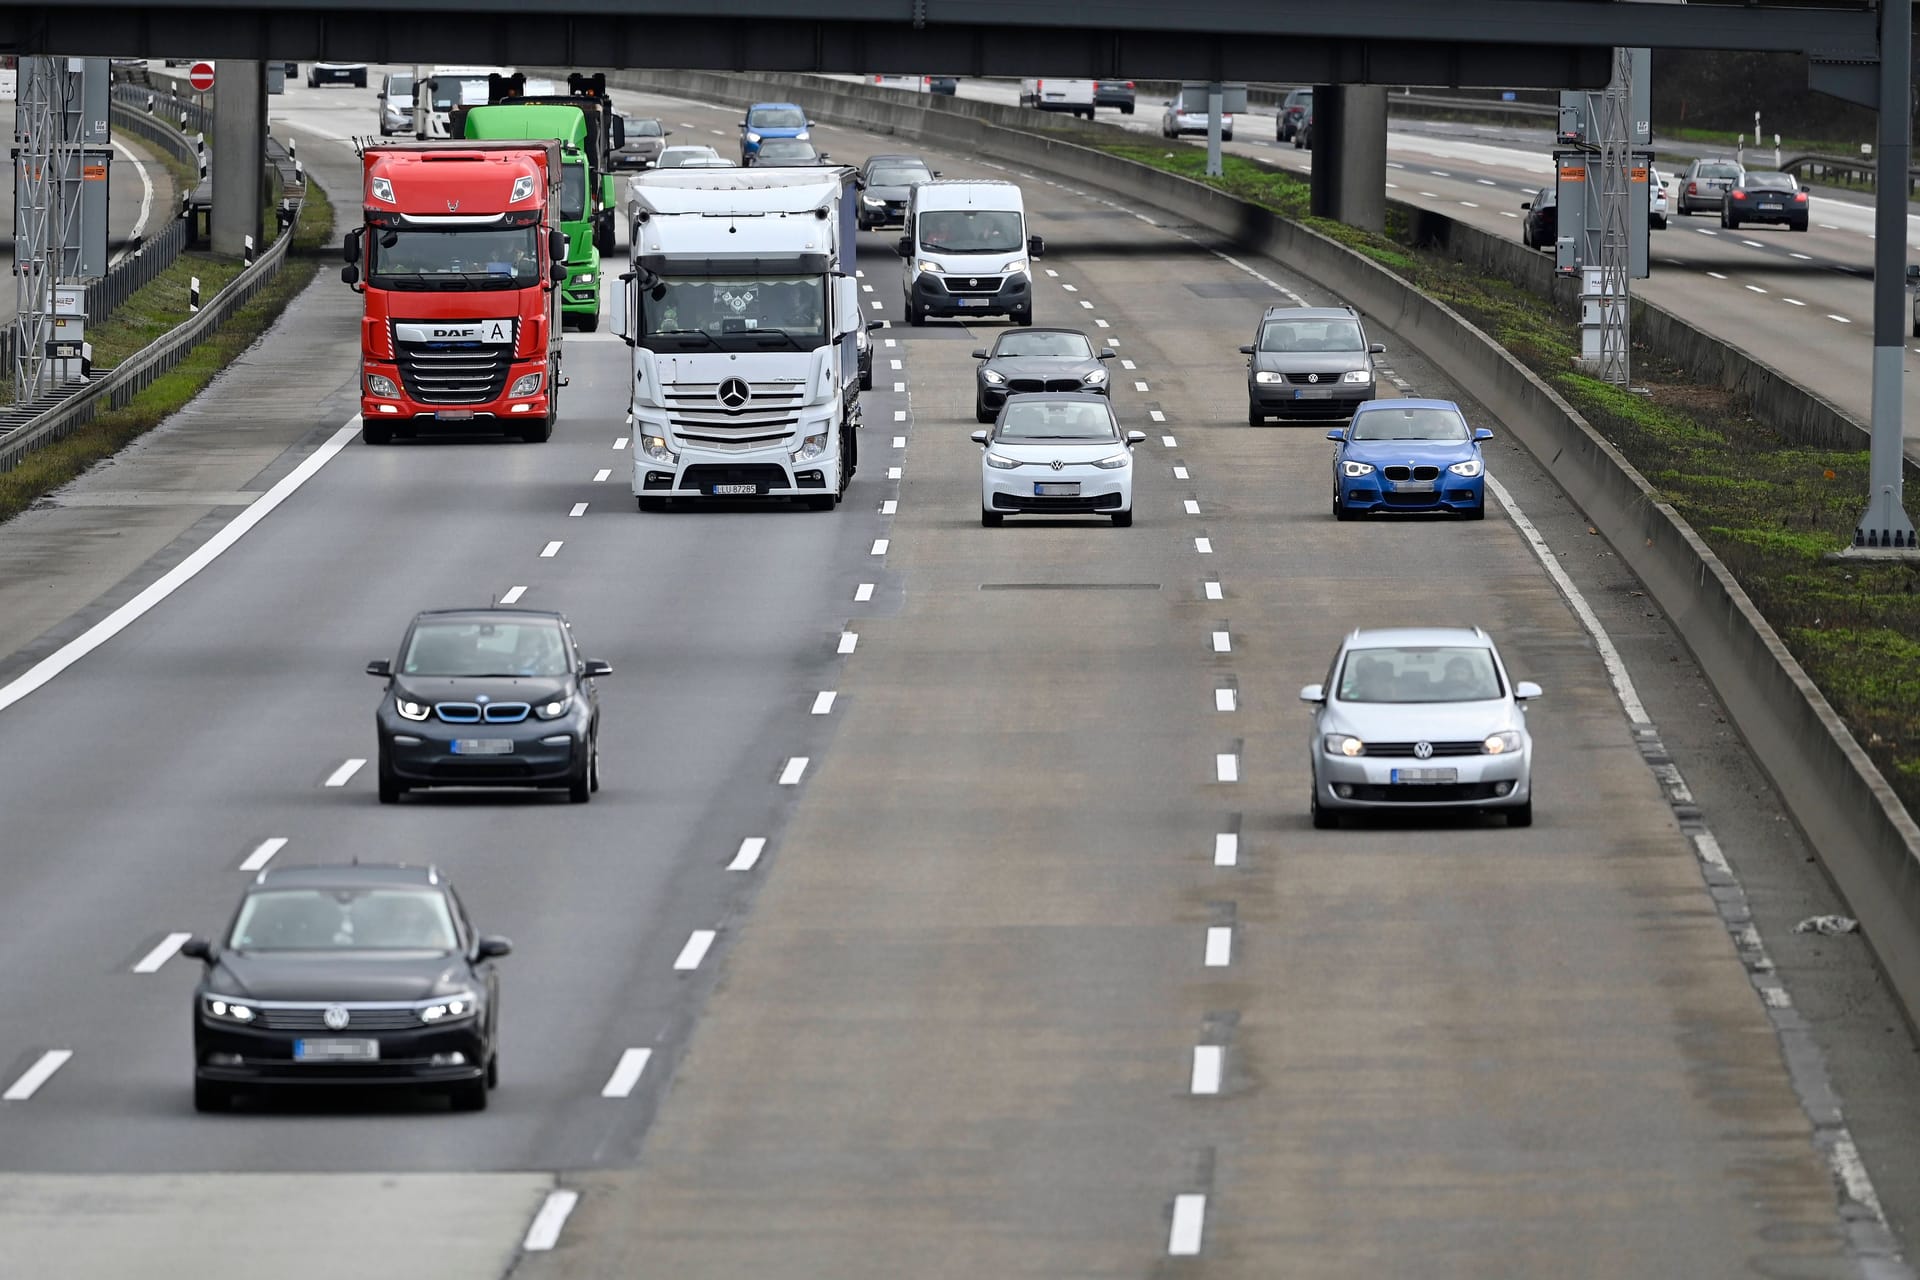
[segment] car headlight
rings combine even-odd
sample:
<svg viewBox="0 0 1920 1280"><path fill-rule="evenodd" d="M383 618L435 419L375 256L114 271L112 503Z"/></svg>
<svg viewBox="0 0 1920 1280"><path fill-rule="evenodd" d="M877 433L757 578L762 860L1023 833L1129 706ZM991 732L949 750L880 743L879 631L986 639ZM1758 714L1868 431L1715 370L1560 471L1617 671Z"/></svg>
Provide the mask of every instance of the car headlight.
<svg viewBox="0 0 1920 1280"><path fill-rule="evenodd" d="M1342 376L1342 382L1347 383L1363 384L1373 381L1373 372L1368 369L1346 371Z"/></svg>
<svg viewBox="0 0 1920 1280"><path fill-rule="evenodd" d="M989 369L985 369L982 374L983 380L990 385L1000 386L1004 384L1006 380L1005 377L996 371Z"/></svg>
<svg viewBox="0 0 1920 1280"><path fill-rule="evenodd" d="M828 439L827 433L805 436L800 446L792 455L794 462L807 461L818 457L826 451Z"/></svg>
<svg viewBox="0 0 1920 1280"><path fill-rule="evenodd" d="M886 205L883 199L863 194L861 198L862 204L870 208L882 208Z"/></svg>
<svg viewBox="0 0 1920 1280"><path fill-rule="evenodd" d="M534 193L535 187L535 178L530 175L524 175L516 178L510 196L509 203L516 203L522 200L530 198Z"/></svg>
<svg viewBox="0 0 1920 1280"><path fill-rule="evenodd" d="M545 720L553 720L565 715L571 708L571 695L563 695L545 703L536 705L534 709L537 716Z"/></svg>
<svg viewBox="0 0 1920 1280"><path fill-rule="evenodd" d="M1512 753L1518 750L1521 744L1521 736L1518 731L1508 730L1489 735L1482 743L1483 754L1495 755Z"/></svg>
<svg viewBox="0 0 1920 1280"><path fill-rule="evenodd" d="M1125 451L1121 453L1094 461L1092 465L1102 469L1119 469L1128 466L1131 461L1131 454Z"/></svg>
<svg viewBox="0 0 1920 1280"><path fill-rule="evenodd" d="M1257 383L1268 384L1278 383L1282 381L1282 374L1271 371L1257 371L1254 376Z"/></svg>
<svg viewBox="0 0 1920 1280"><path fill-rule="evenodd" d="M1470 478L1480 476L1484 469L1483 462L1479 459L1469 459L1450 465L1448 469L1450 473L1464 477Z"/></svg>
<svg viewBox="0 0 1920 1280"><path fill-rule="evenodd" d="M750 131L745 134L745 138L748 143L757 144L761 141L761 135Z"/></svg>
<svg viewBox="0 0 1920 1280"><path fill-rule="evenodd" d="M1365 745L1363 741L1350 735L1340 734L1328 734L1323 736L1323 748L1329 754L1350 757L1358 757L1365 754Z"/></svg>
<svg viewBox="0 0 1920 1280"><path fill-rule="evenodd" d="M943 268L937 263L922 260L916 264L918 271L925 273L943 273Z"/></svg>
<svg viewBox="0 0 1920 1280"><path fill-rule="evenodd" d="M1003 269L1003 274L1026 274L1029 270L1029 263L1027 259L1023 258L1008 263Z"/></svg>
<svg viewBox="0 0 1920 1280"><path fill-rule="evenodd" d="M412 721L424 721L428 716L431 708L426 704L411 700L404 697L396 696L395 703L396 711L405 719Z"/></svg>
<svg viewBox="0 0 1920 1280"><path fill-rule="evenodd" d="M418 1008L417 1014L421 1022L430 1024L470 1017L477 1012L478 1002L473 992L466 991Z"/></svg>
<svg viewBox="0 0 1920 1280"><path fill-rule="evenodd" d="M792 136L799 140L806 140L810 137L808 131L803 130Z"/></svg>
<svg viewBox="0 0 1920 1280"><path fill-rule="evenodd" d="M256 1012L252 1007L224 997L208 996L203 1001L203 1008L207 1015L215 1019L241 1024L249 1024L255 1020Z"/></svg>
<svg viewBox="0 0 1920 1280"><path fill-rule="evenodd" d="M1103 369L1095 369L1085 374L1083 380L1086 385L1101 385L1107 381L1107 372Z"/></svg>
<svg viewBox="0 0 1920 1280"><path fill-rule="evenodd" d="M986 464L990 467L997 469L1015 469L1021 465L1020 461L989 451L984 456Z"/></svg>
<svg viewBox="0 0 1920 1280"><path fill-rule="evenodd" d="M392 379L376 374L367 374L366 378L368 394L378 397L387 398L399 398L399 391Z"/></svg>
<svg viewBox="0 0 1920 1280"><path fill-rule="evenodd" d="M1341 465L1343 475L1353 478L1362 477L1373 473L1375 469L1372 464L1349 460L1344 460Z"/></svg>
<svg viewBox="0 0 1920 1280"><path fill-rule="evenodd" d="M514 381L508 393L509 397L524 397L536 394L542 385L543 373L536 372L523 375Z"/></svg>
<svg viewBox="0 0 1920 1280"><path fill-rule="evenodd" d="M656 435L641 436L641 450L651 460L671 464L677 462L677 455L672 451L664 437Z"/></svg>

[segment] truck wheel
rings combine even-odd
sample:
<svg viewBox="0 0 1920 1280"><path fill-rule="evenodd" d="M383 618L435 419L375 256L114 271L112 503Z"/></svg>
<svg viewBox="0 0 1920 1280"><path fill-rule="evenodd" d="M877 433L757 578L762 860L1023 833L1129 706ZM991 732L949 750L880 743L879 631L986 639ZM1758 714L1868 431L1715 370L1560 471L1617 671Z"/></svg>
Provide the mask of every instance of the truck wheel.
<svg viewBox="0 0 1920 1280"><path fill-rule="evenodd" d="M907 319L910 326L915 327L923 327L926 323L926 316L918 310L909 302L907 309Z"/></svg>
<svg viewBox="0 0 1920 1280"><path fill-rule="evenodd" d="M548 415L521 423L519 433L523 442L531 444L544 443L551 439L557 412L557 405L550 399L550 411Z"/></svg>
<svg viewBox="0 0 1920 1280"><path fill-rule="evenodd" d="M577 326L580 331L589 333L597 331L600 315L596 312L591 314L585 314L577 317Z"/></svg>
<svg viewBox="0 0 1920 1280"><path fill-rule="evenodd" d="M370 445L384 445L390 442L392 434L392 427L387 423L363 419L361 434L363 442Z"/></svg>

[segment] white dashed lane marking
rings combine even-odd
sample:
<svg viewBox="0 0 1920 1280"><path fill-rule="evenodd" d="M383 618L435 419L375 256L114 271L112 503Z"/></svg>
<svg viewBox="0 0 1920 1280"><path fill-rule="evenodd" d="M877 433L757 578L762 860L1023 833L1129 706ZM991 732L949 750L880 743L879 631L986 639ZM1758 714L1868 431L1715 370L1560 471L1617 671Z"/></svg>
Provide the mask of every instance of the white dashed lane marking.
<svg viewBox="0 0 1920 1280"><path fill-rule="evenodd" d="M1237 833L1218 833L1215 838L1214 857L1214 865L1224 867L1236 866L1239 849L1239 841Z"/></svg>
<svg viewBox="0 0 1920 1280"><path fill-rule="evenodd" d="M750 871L757 863L767 844L766 838L750 837L743 840L735 856L726 869L730 871Z"/></svg>
<svg viewBox="0 0 1920 1280"><path fill-rule="evenodd" d="M793 757L788 759L778 780L779 785L792 786L799 784L809 764L809 757Z"/></svg>
<svg viewBox="0 0 1920 1280"><path fill-rule="evenodd" d="M693 930L673 964L675 971L691 971L697 969L707 954L716 937L716 931L707 929Z"/></svg>
<svg viewBox="0 0 1920 1280"><path fill-rule="evenodd" d="M1217 581L1206 581L1204 585L1205 597L1210 600L1223 600L1223 592L1221 584Z"/></svg>
<svg viewBox="0 0 1920 1280"><path fill-rule="evenodd" d="M584 516L588 508L589 504L585 502L580 502L573 505L569 513L570 518L578 518Z"/></svg>
<svg viewBox="0 0 1920 1280"><path fill-rule="evenodd" d="M1231 963L1233 932L1231 926L1211 926L1207 931L1203 964L1207 967L1228 967Z"/></svg>
<svg viewBox="0 0 1920 1280"><path fill-rule="evenodd" d="M1215 1095L1220 1092L1224 1061L1224 1048L1220 1046L1202 1045L1194 1047L1191 1074L1191 1092L1196 1095Z"/></svg>
<svg viewBox="0 0 1920 1280"><path fill-rule="evenodd" d="M1213 548L1209 537L1197 537L1195 540L1195 549L1198 554L1213 554Z"/></svg>
<svg viewBox="0 0 1920 1280"><path fill-rule="evenodd" d="M594 476L594 482L599 483L607 481L611 474L611 469L599 469Z"/></svg>
<svg viewBox="0 0 1920 1280"><path fill-rule="evenodd" d="M851 632L842 632L839 637L837 650L838 654L849 654L855 651L858 641L858 634Z"/></svg>
<svg viewBox="0 0 1920 1280"><path fill-rule="evenodd" d="M290 842L284 837L274 837L264 840L255 847L239 865L240 870L250 872L260 871L282 849Z"/></svg>
<svg viewBox="0 0 1920 1280"><path fill-rule="evenodd" d="M347 760L334 770L325 781L324 786L331 788L343 787L366 762L362 757Z"/></svg>
<svg viewBox="0 0 1920 1280"><path fill-rule="evenodd" d="M73 1056L71 1050L58 1049L47 1051L0 1095L0 1101L24 1101L29 1099Z"/></svg>
<svg viewBox="0 0 1920 1280"><path fill-rule="evenodd" d="M523 1250L530 1252L551 1251L556 1245L564 1225L579 1200L578 1192L566 1189L557 1189L549 1193L533 1220L522 1242Z"/></svg>
<svg viewBox="0 0 1920 1280"><path fill-rule="evenodd" d="M515 585L501 596L500 603L504 605L516 604L523 596L528 588L524 585Z"/></svg>
<svg viewBox="0 0 1920 1280"><path fill-rule="evenodd" d="M540 554L540 558L555 558L565 542L559 540L555 540L547 543Z"/></svg>
<svg viewBox="0 0 1920 1280"><path fill-rule="evenodd" d="M131 967L134 973L146 974L156 972L179 951L180 947L192 936L185 932L175 932L169 934Z"/></svg>
<svg viewBox="0 0 1920 1280"><path fill-rule="evenodd" d="M1200 1251L1204 1225L1206 1195L1194 1193L1184 1193L1175 1196L1167 1253L1172 1256L1196 1256Z"/></svg>
<svg viewBox="0 0 1920 1280"><path fill-rule="evenodd" d="M1226 653L1231 652L1231 640L1229 631L1222 630L1212 632L1212 648L1215 653Z"/></svg>
<svg viewBox="0 0 1920 1280"><path fill-rule="evenodd" d="M637 1085L653 1051L647 1048L628 1048L622 1054L608 1080L601 1090L601 1096L607 1098L625 1098L630 1096Z"/></svg>
<svg viewBox="0 0 1920 1280"><path fill-rule="evenodd" d="M874 583L859 583L856 588L854 598L856 602L866 602L872 599L875 587Z"/></svg>
<svg viewBox="0 0 1920 1280"><path fill-rule="evenodd" d="M816 696L811 709L811 715L825 715L830 714L837 695L835 691L821 691Z"/></svg>
<svg viewBox="0 0 1920 1280"><path fill-rule="evenodd" d="M1236 710L1237 698L1236 689L1222 687L1215 690L1215 703L1217 711L1230 712Z"/></svg>
<svg viewBox="0 0 1920 1280"><path fill-rule="evenodd" d="M1218 781L1224 783L1230 783L1239 781L1239 768L1238 757L1232 753L1217 753L1216 758L1216 772Z"/></svg>

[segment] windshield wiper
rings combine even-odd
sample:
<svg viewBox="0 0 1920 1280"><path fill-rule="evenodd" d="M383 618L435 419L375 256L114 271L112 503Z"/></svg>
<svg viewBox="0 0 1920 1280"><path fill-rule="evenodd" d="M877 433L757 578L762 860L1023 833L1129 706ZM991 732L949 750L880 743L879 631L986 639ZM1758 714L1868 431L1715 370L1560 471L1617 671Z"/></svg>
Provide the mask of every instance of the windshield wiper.
<svg viewBox="0 0 1920 1280"><path fill-rule="evenodd" d="M785 329L776 327L763 326L745 331L743 335L727 335L756 337L766 335L778 337L797 350L807 350Z"/></svg>
<svg viewBox="0 0 1920 1280"><path fill-rule="evenodd" d="M643 336L647 338L655 338L668 337L672 338L689 337L697 337L703 339L708 345L718 349L719 345L707 331L699 329L669 329L652 331Z"/></svg>

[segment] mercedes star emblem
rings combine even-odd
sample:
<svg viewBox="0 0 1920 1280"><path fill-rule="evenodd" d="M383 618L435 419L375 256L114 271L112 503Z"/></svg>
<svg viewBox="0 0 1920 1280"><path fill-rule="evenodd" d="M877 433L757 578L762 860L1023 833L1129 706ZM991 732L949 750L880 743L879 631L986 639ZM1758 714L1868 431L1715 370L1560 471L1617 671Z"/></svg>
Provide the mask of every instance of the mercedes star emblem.
<svg viewBox="0 0 1920 1280"><path fill-rule="evenodd" d="M1319 380L1319 376L1316 372L1308 375L1307 381L1310 383L1317 383Z"/></svg>
<svg viewBox="0 0 1920 1280"><path fill-rule="evenodd" d="M728 379L721 383L718 392L718 397L725 406L736 409L744 405L750 397L750 389L745 380L736 377Z"/></svg>
<svg viewBox="0 0 1920 1280"><path fill-rule="evenodd" d="M1430 759L1433 754L1433 748L1431 743L1426 741L1420 741L1415 743L1413 750L1415 757L1423 760Z"/></svg>
<svg viewBox="0 0 1920 1280"><path fill-rule="evenodd" d="M330 1005L324 1011L322 1017L323 1022L327 1029L334 1031L339 1031L344 1029L348 1026L350 1018L349 1012L345 1007L338 1005Z"/></svg>

